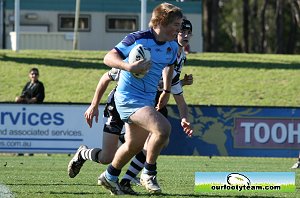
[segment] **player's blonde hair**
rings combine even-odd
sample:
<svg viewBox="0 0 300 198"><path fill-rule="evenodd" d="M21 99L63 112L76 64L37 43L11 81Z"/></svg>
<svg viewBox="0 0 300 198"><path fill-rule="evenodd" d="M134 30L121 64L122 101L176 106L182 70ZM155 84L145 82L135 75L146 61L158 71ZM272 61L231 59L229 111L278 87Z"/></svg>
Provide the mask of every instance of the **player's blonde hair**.
<svg viewBox="0 0 300 198"><path fill-rule="evenodd" d="M151 19L149 23L149 27L151 28L156 27L159 25L165 26L171 23L175 20L179 18L182 18L183 16L182 12L180 8L172 4L168 3L163 3L154 8Z"/></svg>

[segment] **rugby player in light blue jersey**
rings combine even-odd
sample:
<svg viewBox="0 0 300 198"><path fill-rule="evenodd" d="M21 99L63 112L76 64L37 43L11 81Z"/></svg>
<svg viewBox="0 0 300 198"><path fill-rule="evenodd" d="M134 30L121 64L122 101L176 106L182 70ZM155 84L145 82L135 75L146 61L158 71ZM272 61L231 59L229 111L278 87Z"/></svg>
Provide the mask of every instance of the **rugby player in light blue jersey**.
<svg viewBox="0 0 300 198"><path fill-rule="evenodd" d="M185 101L183 93L183 86L193 84L193 78L192 74L185 74L183 79L180 79L182 69L186 61L186 55L184 51L184 47L188 45L190 40L192 36L192 24L188 19L183 19L181 26L181 30L178 35L177 40L179 47L177 55L177 62L175 66L172 79L171 92L174 98L178 108L181 120L182 127L187 129L186 133L188 136L192 136L193 131L186 127L183 126L187 125L191 125L188 118L188 106ZM138 173L144 168L144 164L146 159L145 155L146 151L145 149L144 151L137 154L131 161L127 170L120 183L122 191L126 194L135 194L130 184L131 182L136 183ZM162 86L162 79L159 84L156 99L163 93ZM168 118L168 110L165 106L158 111ZM146 147L143 148L147 149Z"/></svg>
<svg viewBox="0 0 300 198"><path fill-rule="evenodd" d="M163 147L167 144L171 129L169 121L154 108L155 98L157 88L163 69L167 67L166 72L164 72L164 91L160 99L157 109L165 106L169 98L170 94L171 81L173 72L173 66L176 61L176 55L178 50L178 46L175 40L181 27L182 17L181 9L169 3L162 3L153 10L152 17L149 25L151 29L141 32L137 32L130 34L126 37L109 52L104 58L104 63L111 67L115 67L122 69L117 89L115 95L116 106L121 118L125 122L126 132L126 142L118 149L112 162L105 172L102 173L98 179L98 183L108 189L114 194L123 194L118 183L118 177L121 173L121 169L127 164L134 155L141 151L150 132L151 136L148 141L146 161L144 170L141 176L143 180L142 184L152 193L160 193L161 190L156 180L156 161ZM129 64L127 58L132 48L137 44L141 44L150 50L151 54L151 61L142 60ZM146 75L140 79L133 76L132 73L142 73Z"/></svg>

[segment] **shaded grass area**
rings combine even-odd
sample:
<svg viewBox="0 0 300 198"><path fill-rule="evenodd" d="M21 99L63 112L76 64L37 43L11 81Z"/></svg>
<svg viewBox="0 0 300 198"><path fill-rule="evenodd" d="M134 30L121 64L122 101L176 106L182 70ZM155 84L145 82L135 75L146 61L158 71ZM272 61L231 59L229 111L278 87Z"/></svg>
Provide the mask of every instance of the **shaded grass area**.
<svg viewBox="0 0 300 198"><path fill-rule="evenodd" d="M187 103L198 105L243 105L266 106L300 106L300 55L294 55L239 54L221 53L197 53L188 55L188 60L182 72L182 75L192 73L194 77L194 85L184 87L184 93ZM89 103L92 99L97 84L99 79L109 68L103 64L103 58L106 52L102 51L46 51L24 50L18 53L13 52L6 50L0 50L0 72L1 76L0 81L0 101L13 101L16 96L20 94L21 90L26 82L28 70L32 67L37 66L40 71L40 80L45 84L46 94L45 102L56 102ZM111 83L105 95L115 86L115 83ZM175 104L175 100L171 99L169 104ZM101 102L104 103L107 98L103 98Z"/></svg>
<svg viewBox="0 0 300 198"><path fill-rule="evenodd" d="M67 165L71 157L63 154L55 154L48 156L41 154L37 154L34 156L17 156L1 155L0 170L0 184L5 186L17 197L109 197L109 192L103 188L97 185L97 177L105 170L106 166L97 164L89 161L85 163L80 173L77 177L72 179L67 176ZM158 180L163 190L163 196L150 196L153 197L241 197L296 197L299 192L300 184L298 179L300 171L296 169L296 192L290 193L285 193L271 192L265 193L261 192L241 193L232 192L212 193L198 193L194 192L194 178L195 172L250 172L254 171L261 172L271 172L275 171L282 172L287 172L291 171L290 166L294 163L294 159L286 158L262 158L230 157L217 157L181 156L161 156L158 161ZM149 193L145 191L143 187L135 186L133 188L141 194L137 197L149 197ZM121 175L124 173L124 169Z"/></svg>
<svg viewBox="0 0 300 198"><path fill-rule="evenodd" d="M57 56L57 54L50 53L45 54L41 54L41 56L31 57L30 54L26 54L29 56L10 56L6 54L2 55L1 60L3 63L8 62L14 62L18 65L19 64L24 64L43 65L51 67L51 66L58 67L62 67L78 69L82 68L87 69L107 69L107 66L103 64L103 55L99 54L98 53L99 58L96 57L92 58L82 56L80 57L81 53L75 52L79 57L75 56L75 57L69 55L69 53L62 53L66 55L64 56Z"/></svg>

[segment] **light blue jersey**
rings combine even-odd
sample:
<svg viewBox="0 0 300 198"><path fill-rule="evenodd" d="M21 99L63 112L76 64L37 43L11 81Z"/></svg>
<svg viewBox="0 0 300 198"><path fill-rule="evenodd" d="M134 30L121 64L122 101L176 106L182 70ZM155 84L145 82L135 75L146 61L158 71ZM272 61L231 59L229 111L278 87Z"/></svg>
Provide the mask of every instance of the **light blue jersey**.
<svg viewBox="0 0 300 198"><path fill-rule="evenodd" d="M148 73L142 78L137 78L133 76L130 72L123 70L121 72L116 92L115 97L116 106L122 120L128 122L129 116L140 108L146 106L150 106L154 107L155 101L155 97L157 89L158 84L162 74L162 70L168 65L172 65L176 62L176 58L178 49L178 45L176 41L166 42L162 42L156 41L151 29L146 31L141 31L132 33L126 36L120 43L115 46L115 48L123 59L127 62L128 56L131 50L134 46L138 44L142 44L146 48L150 50L151 56L151 60L152 64L150 69Z"/></svg>

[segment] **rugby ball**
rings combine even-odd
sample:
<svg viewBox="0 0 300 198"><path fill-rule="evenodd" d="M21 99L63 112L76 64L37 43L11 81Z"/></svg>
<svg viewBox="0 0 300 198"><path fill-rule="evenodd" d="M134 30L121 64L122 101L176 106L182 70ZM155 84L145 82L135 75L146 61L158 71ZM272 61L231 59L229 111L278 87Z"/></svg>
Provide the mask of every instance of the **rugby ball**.
<svg viewBox="0 0 300 198"><path fill-rule="evenodd" d="M140 60L144 59L146 60L150 60L151 58L151 54L149 50L141 45L142 44L137 44L130 52L128 57L128 61L129 63L133 63ZM143 78L144 76L147 72L145 73L139 73L141 74L136 73L132 73L135 77L139 78Z"/></svg>
<svg viewBox="0 0 300 198"><path fill-rule="evenodd" d="M245 175L238 173L232 173L228 175L227 178L227 183L230 185L244 185L248 186L251 185L250 179L245 176Z"/></svg>

